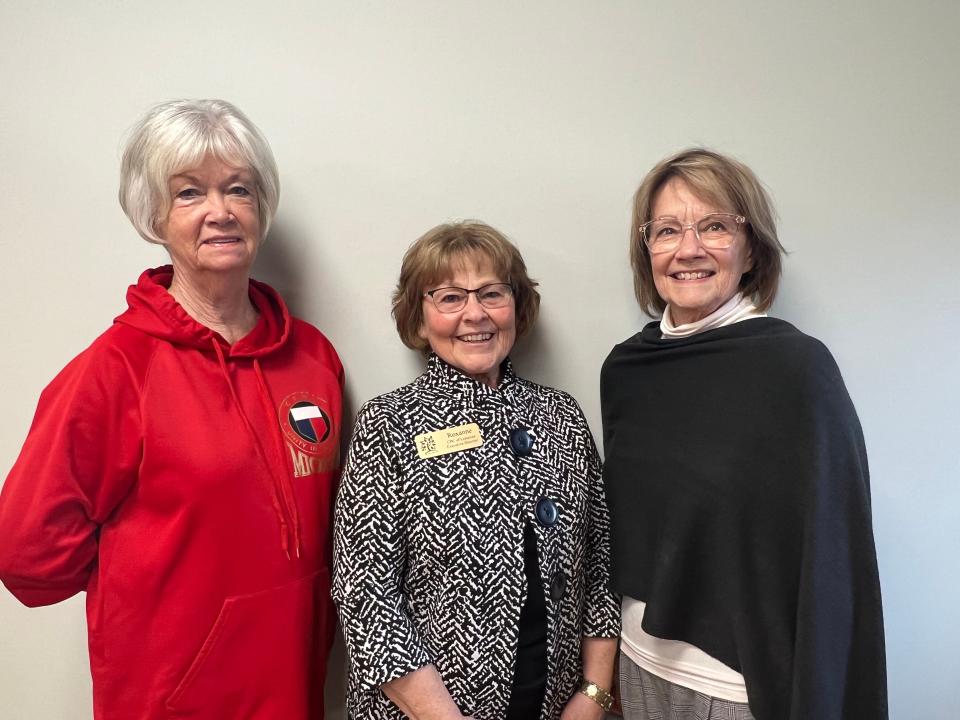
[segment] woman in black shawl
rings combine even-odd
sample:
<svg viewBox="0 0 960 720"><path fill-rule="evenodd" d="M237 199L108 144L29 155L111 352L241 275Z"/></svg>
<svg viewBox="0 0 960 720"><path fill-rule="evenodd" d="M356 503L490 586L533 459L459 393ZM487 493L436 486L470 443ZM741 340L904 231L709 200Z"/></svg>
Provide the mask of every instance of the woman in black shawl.
<svg viewBox="0 0 960 720"><path fill-rule="evenodd" d="M770 720L842 720L887 718L884 645L880 591L871 521L868 467L860 424L835 362L823 344L765 313L776 295L783 253L768 196L749 167L706 149L690 149L661 162L648 173L635 195L631 249L636 294L643 311L663 317L613 349L602 370L601 391L606 461L604 475L612 519L612 588L624 596L620 678L624 713L627 720L715 718Z"/></svg>

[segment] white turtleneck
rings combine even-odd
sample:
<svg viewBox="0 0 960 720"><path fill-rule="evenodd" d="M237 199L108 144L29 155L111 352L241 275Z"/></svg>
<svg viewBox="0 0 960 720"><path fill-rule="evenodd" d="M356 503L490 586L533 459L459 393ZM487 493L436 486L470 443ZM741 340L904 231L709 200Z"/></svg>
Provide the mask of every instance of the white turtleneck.
<svg viewBox="0 0 960 720"><path fill-rule="evenodd" d="M741 703L747 703L747 694L743 676L693 645L681 641L667 640L650 635L641 628L646 603L624 595L622 602L622 615L621 650L636 664L652 674L671 682L715 698ZM673 325L669 304L665 310L660 326L663 338L682 338L757 317L766 317L765 313L758 312L751 299L739 292L707 317L695 322L679 325Z"/></svg>
<svg viewBox="0 0 960 720"><path fill-rule="evenodd" d="M766 317L765 313L758 312L751 298L746 297L741 293L735 293L729 300L707 316L696 322L678 325L673 324L670 305L666 308L660 323L663 338L685 338L709 330L733 324L741 321L758 317Z"/></svg>

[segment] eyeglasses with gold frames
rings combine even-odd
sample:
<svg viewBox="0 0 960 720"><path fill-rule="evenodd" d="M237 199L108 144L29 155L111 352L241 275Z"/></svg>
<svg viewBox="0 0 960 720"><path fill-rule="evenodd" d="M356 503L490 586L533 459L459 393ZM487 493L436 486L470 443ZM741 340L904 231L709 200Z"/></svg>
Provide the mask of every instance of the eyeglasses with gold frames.
<svg viewBox="0 0 960 720"><path fill-rule="evenodd" d="M679 246L683 237L687 230L693 230L699 242L705 247L713 249L723 249L731 246L739 233L741 226L747 222L746 217L732 213L711 213L692 224L683 224L676 217L668 216L656 218L645 223L639 228L644 241L651 254L657 254L675 251Z"/></svg>

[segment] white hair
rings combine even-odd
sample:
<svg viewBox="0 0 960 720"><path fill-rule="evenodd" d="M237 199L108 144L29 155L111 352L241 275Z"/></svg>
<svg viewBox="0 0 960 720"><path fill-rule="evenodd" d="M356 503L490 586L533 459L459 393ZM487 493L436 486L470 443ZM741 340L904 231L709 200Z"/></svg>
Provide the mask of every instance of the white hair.
<svg viewBox="0 0 960 720"><path fill-rule="evenodd" d="M234 105L218 99L168 101L154 106L132 129L122 156L119 198L121 206L139 234L150 243L163 243L157 232L158 223L166 217L172 202L168 184L170 178L201 163L206 156L211 155L234 166L248 168L256 177L261 239L265 237L279 203L279 181L277 167L270 147L260 130Z"/></svg>

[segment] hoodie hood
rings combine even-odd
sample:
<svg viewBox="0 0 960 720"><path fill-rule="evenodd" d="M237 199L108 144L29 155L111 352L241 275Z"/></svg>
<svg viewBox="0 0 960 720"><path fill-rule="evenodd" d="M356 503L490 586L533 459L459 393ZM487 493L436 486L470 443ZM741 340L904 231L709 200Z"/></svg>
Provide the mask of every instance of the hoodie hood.
<svg viewBox="0 0 960 720"><path fill-rule="evenodd" d="M194 320L168 291L173 277L173 266L167 265L144 271L135 285L129 287L127 293L128 309L114 321L133 327L147 334L171 343L213 353L215 344L221 347L227 358L257 358L262 357L282 347L290 335L292 322L288 309L277 292L269 286L252 279L249 282L249 296L259 315L259 319L252 331L231 346L216 332Z"/></svg>

